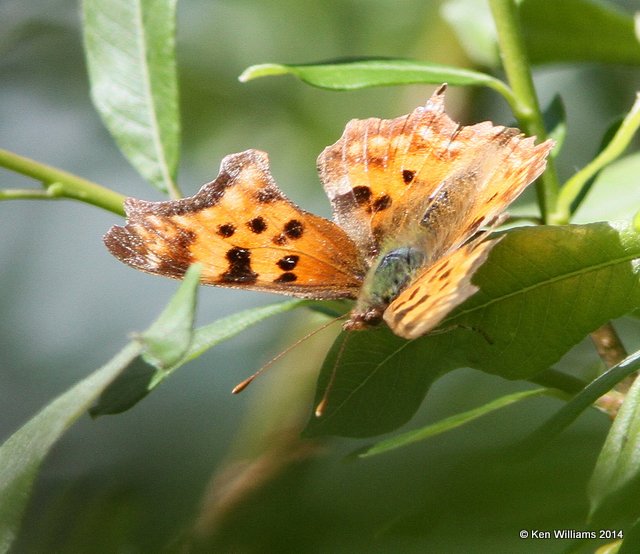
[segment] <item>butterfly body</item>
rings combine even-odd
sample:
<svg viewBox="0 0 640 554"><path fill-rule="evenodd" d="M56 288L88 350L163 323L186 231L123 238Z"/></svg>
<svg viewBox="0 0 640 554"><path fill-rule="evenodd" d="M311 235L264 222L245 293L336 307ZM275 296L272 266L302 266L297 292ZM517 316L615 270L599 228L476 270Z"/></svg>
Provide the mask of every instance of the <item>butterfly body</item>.
<svg viewBox="0 0 640 554"><path fill-rule="evenodd" d="M345 329L354 330L380 323L384 312L389 304L405 289L414 278L417 272L425 265L426 257L425 252L418 248L406 246L402 246L380 255L365 277L362 288L349 320L345 325Z"/></svg>
<svg viewBox="0 0 640 554"><path fill-rule="evenodd" d="M389 120L373 119L349 121L341 138L322 152L318 159L318 170L333 209L334 222L302 210L283 195L270 174L267 155L254 149L224 157L217 179L203 186L195 196L175 201L149 202L129 198L125 203L128 219L125 227L113 227L104 238L111 253L129 265L146 272L180 278L192 262L203 264L202 281L206 284L265 291L316 299L346 298L358 299L345 328L359 329L385 321L398 336L414 339L438 325L449 311L477 291L470 279L497 241L481 230L497 225L506 207L543 171L552 140L536 146L533 138L524 137L519 131L486 122L464 127L452 121L444 111L444 85L423 106L404 116Z"/></svg>

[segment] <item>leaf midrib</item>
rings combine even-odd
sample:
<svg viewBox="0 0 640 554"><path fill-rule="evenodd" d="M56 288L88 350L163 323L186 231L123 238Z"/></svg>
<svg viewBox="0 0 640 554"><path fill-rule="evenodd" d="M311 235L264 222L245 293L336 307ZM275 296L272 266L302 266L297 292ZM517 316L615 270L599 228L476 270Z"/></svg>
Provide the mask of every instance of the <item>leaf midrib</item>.
<svg viewBox="0 0 640 554"><path fill-rule="evenodd" d="M442 323L460 318L465 315L484 309L493 304L503 301L521 294L525 294L535 289L578 276L587 274L598 271L602 269L620 264L627 263L640 258L640 252L621 258L619 258L577 270L566 273L542 280L509 293L495 297L483 303L462 311L457 312L454 316L444 319Z"/></svg>

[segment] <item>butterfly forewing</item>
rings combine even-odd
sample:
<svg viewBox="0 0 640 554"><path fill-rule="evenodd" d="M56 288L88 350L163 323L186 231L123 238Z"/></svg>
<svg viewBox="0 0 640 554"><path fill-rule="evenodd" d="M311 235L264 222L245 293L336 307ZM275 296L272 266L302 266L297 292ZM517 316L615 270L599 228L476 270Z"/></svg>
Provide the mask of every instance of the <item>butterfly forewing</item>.
<svg viewBox="0 0 640 554"><path fill-rule="evenodd" d="M192 262L203 263L202 280L205 284L254 289L312 298L347 298L356 296L366 269L357 248L341 228L330 221L301 210L287 199L276 186L270 174L266 153L250 150L245 152L228 156L223 160L219 176L192 197L176 201L152 202L128 199L126 203L128 221L126 227L113 227L105 237L105 243L112 253L127 264L147 272L180 278Z"/></svg>
<svg viewBox="0 0 640 554"><path fill-rule="evenodd" d="M373 118L362 120L353 120L348 123L342 136L336 143L326 148L318 158L318 168L322 182L332 204L335 220L351 237L362 250L374 256L380 251L382 243L398 230L392 228L393 214L407 207L404 196L420 174L423 166L428 164L429 159L446 153L439 143L432 140L433 125L437 125L443 108L442 103L430 101L426 107L421 107L404 116L388 120ZM428 196L439 181L439 176L434 174L432 178L419 181L422 195ZM451 121L453 127L446 130L453 133L456 127Z"/></svg>

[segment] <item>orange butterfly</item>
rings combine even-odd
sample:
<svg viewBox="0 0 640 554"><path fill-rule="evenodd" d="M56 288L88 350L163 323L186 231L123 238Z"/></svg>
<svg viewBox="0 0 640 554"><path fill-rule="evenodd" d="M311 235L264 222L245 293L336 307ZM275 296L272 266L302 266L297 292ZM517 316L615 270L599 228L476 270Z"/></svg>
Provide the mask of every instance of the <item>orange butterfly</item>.
<svg viewBox="0 0 640 554"><path fill-rule="evenodd" d="M518 129L495 126L489 121L466 127L453 122L444 111L445 84L434 93L425 106L396 119L351 120L339 141L325 149L318 158L318 172L333 208L335 223L300 209L278 189L270 173L267 154L253 149L224 157L218 177L192 197L174 201L151 202L127 198L125 205L128 220L125 227L113 226L103 240L112 254L128 265L147 272L180 279L191 263L201 262L203 284L267 291L312 299L348 298L357 300L344 329L359 329L385 321L397 336L413 339L435 328L451 310L477 291L470 279L499 239L487 240L488 230L501 222L505 208L543 172L553 140L535 146L533 137L525 138Z"/></svg>

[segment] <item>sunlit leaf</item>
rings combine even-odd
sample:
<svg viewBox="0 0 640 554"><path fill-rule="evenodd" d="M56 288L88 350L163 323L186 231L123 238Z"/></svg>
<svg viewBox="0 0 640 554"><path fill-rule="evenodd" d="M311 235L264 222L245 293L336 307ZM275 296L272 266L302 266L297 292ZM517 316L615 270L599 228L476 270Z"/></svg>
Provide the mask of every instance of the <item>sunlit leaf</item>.
<svg viewBox="0 0 640 554"><path fill-rule="evenodd" d="M470 367L511 379L530 379L551 366L593 329L640 306L640 235L631 228L599 223L582 226L541 226L511 230L493 250L488 260L472 279L482 289L453 312L441 325L442 331L411 341L400 339L385 328L340 335L324 363L319 381L316 402L323 398L331 376L335 373L323 416L311 418L307 430L307 434L336 434L352 436L370 436L392 430L408 420L419 406L432 382L445 372L461 367Z"/></svg>
<svg viewBox="0 0 640 554"><path fill-rule="evenodd" d="M177 76L175 54L175 14L176 0L83 0L83 23L86 53L93 101L104 122L124 154L141 175L163 191L172 191L175 197L175 177L179 154L179 120Z"/></svg>
<svg viewBox="0 0 640 554"><path fill-rule="evenodd" d="M468 86L473 85L491 87L509 100L512 96L507 86L501 81L487 74L467 69L405 59L393 59L377 58L369 59L338 60L300 65L274 64L274 63L251 66L244 71L240 77L240 81L247 81L260 77L290 74L313 86L335 90L351 90L369 87L423 83L428 84L441 84L446 82L450 85Z"/></svg>

